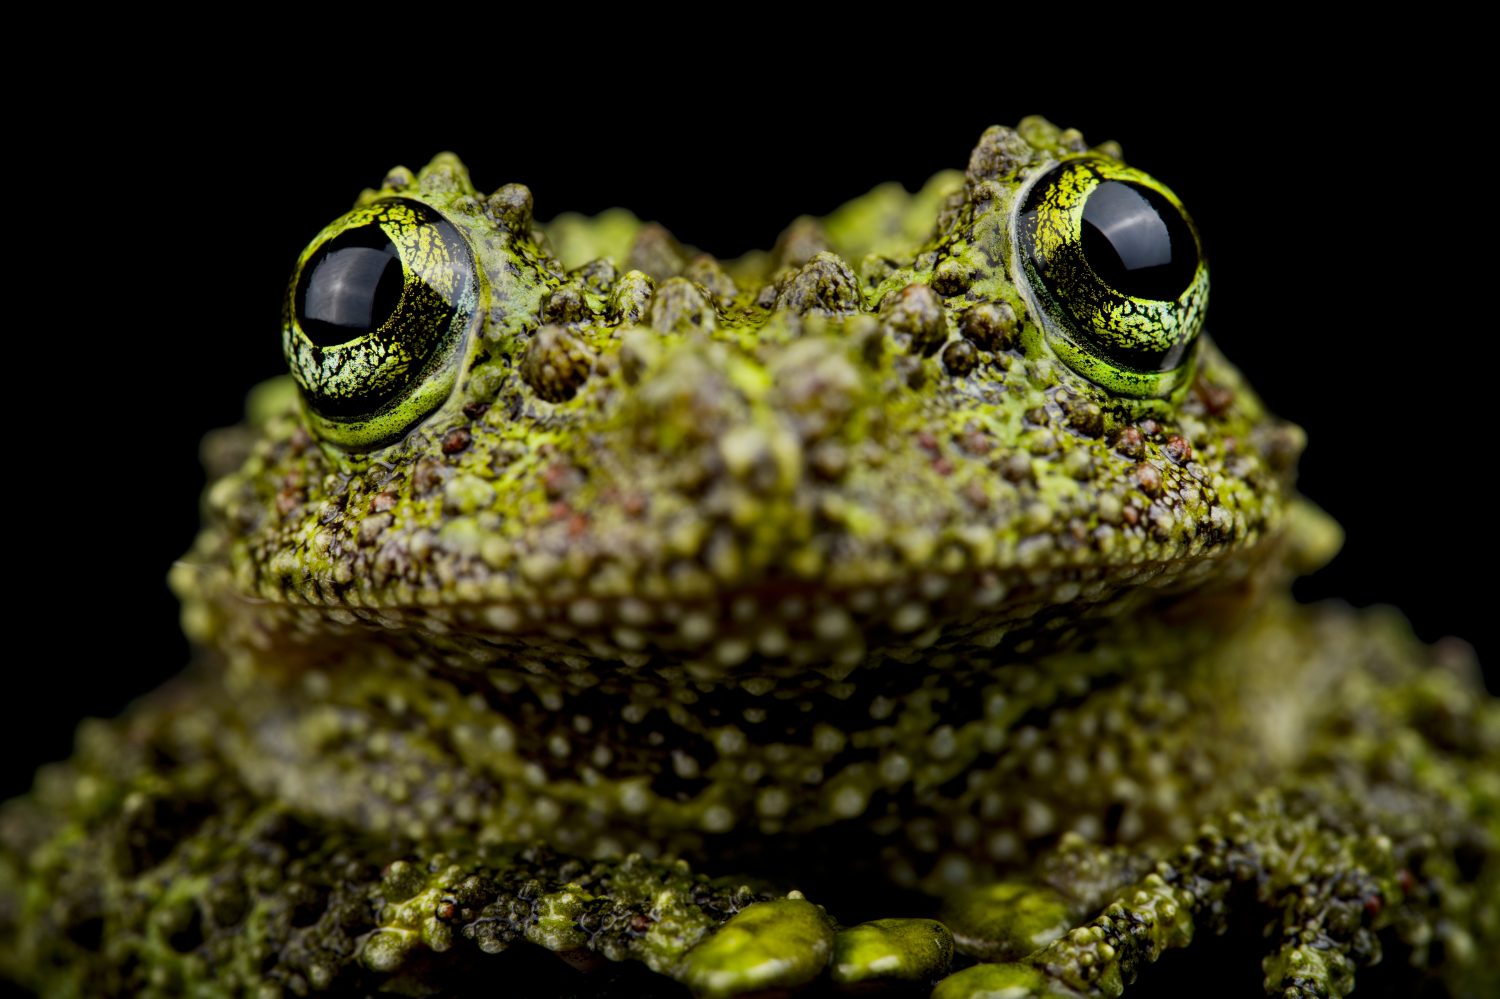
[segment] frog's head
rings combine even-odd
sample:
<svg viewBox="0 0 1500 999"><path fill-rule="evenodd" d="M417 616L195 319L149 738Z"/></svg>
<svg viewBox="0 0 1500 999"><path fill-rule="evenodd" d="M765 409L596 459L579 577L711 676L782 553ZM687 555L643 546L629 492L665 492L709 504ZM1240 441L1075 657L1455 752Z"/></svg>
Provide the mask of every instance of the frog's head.
<svg viewBox="0 0 1500 999"><path fill-rule="evenodd" d="M286 299L283 340L293 379L263 388L254 402L259 430L248 456L210 491L211 525L199 544L240 596L327 609L340 620L477 638L487 645L543 641L628 662L673 661L712 671L748 661L853 665L868 649L993 644L1009 633L1070 628L1092 608L1122 610L1148 595L1243 575L1292 519L1291 472L1302 443L1297 429L1272 418L1202 333L1209 277L1194 224L1167 187L1124 164L1112 143L1089 149L1078 134L1034 119L985 132L964 174L942 173L915 195L883 186L821 221L796 221L772 251L721 264L622 212L534 224L529 191L515 184L481 196L455 157L441 156L416 175L399 168L313 240L297 264Z"/></svg>

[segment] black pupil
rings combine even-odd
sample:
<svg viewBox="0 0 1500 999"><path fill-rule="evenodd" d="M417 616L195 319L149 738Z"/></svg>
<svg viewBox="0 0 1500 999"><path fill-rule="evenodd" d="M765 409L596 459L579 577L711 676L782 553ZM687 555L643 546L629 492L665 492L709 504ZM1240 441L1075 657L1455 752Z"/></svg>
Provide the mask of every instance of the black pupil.
<svg viewBox="0 0 1500 999"><path fill-rule="evenodd" d="M330 347L349 342L378 328L392 314L400 300L403 287L403 268L397 249L380 226L373 224L347 230L320 247L303 269L296 293L296 316L303 333L318 347Z"/></svg>
<svg viewBox="0 0 1500 999"><path fill-rule="evenodd" d="M1082 245L1085 258L1098 277L1114 290L1134 298L1174 302L1193 280L1198 262L1197 244L1185 220L1172 204L1152 190L1125 182L1104 180L1089 195L1083 211Z"/></svg>

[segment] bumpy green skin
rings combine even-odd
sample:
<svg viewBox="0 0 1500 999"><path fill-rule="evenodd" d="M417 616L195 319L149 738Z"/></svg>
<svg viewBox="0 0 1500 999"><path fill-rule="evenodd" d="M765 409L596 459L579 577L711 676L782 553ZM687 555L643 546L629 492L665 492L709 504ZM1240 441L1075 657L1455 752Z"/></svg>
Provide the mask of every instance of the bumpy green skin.
<svg viewBox="0 0 1500 999"><path fill-rule="evenodd" d="M1291 491L1301 433L1270 416L1210 342L1199 341L1181 386L1160 399L1112 394L1057 360L1012 269L1010 210L1027 179L1085 148L1078 134L1032 119L985 133L964 174L941 174L916 195L883 186L819 222L798 220L773 251L722 264L619 212L535 226L524 187L480 196L451 156L363 196L418 199L445 215L470 244L481 273L450 396L393 445L362 451L319 439L289 381L257 390L245 426L212 436L204 532L172 577L200 661L116 721L84 724L73 760L41 770L34 791L0 810L0 971L51 995L443 994L546 978L534 994L741 994L765 989L896 980L940 996L1108 996L1183 975L1204 991L1243 989L1257 964L1273 996L1341 996L1350 990L1487 996L1500 982L1500 713L1461 647L1421 647L1394 614L1293 605L1284 584L1332 555L1338 531Z"/></svg>

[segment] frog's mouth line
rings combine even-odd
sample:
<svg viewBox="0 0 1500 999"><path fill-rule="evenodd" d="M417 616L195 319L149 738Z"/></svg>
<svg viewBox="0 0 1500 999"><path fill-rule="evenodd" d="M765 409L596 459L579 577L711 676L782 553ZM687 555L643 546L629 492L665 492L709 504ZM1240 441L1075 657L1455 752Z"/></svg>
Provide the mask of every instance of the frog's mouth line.
<svg viewBox="0 0 1500 999"><path fill-rule="evenodd" d="M1033 653L1070 644L1150 603L1195 602L1215 594L1235 595L1256 578L1258 566L1280 566L1267 552L1284 547L1286 536L1272 536L1257 543L1190 558L1054 571L1039 570L948 575L930 573L910 582L877 587L826 589L804 580L771 581L735 591L680 599L604 598L582 597L536 601L475 601L423 606L363 606L340 602L346 594L331 586L282 593L281 599L240 595L237 599L279 620L255 630L301 635L312 644L330 633L329 620L350 630L333 630L344 643L371 629L407 634L472 666L519 652L546 653L557 660L608 661L629 670L670 664L706 680L728 673L815 669L837 681L875 654L910 660L942 652Z"/></svg>

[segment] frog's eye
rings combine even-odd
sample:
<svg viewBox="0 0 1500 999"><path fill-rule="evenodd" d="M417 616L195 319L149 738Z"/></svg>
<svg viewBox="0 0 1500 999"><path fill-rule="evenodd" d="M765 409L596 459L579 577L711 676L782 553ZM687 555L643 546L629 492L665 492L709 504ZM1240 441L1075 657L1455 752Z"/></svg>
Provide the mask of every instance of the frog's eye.
<svg viewBox="0 0 1500 999"><path fill-rule="evenodd" d="M1018 262L1037 305L1048 344L1075 371L1112 392L1139 398L1168 396L1186 382L1191 372L1191 349L1200 331L1207 301L1208 273L1195 227L1175 196L1151 177L1107 158L1083 158L1064 162L1037 178L1022 201L1014 223Z"/></svg>
<svg viewBox="0 0 1500 999"><path fill-rule="evenodd" d="M361 207L328 226L304 251L295 270L284 307L283 348L292 373L300 386L315 428L325 439L350 448L370 448L394 440L447 399L455 380L458 353L476 311L476 274L470 250L456 228L433 209L413 200L387 199Z"/></svg>

